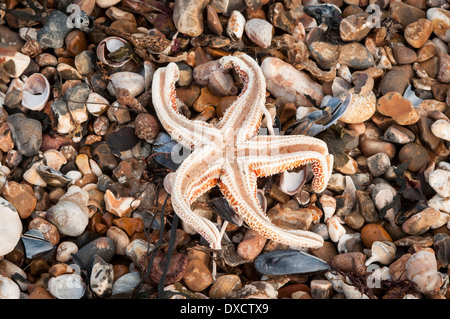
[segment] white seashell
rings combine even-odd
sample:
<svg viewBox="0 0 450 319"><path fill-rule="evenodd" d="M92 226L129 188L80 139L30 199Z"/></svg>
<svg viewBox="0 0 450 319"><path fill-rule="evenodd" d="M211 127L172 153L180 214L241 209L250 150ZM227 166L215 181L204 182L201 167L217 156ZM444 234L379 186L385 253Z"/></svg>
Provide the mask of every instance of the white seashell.
<svg viewBox="0 0 450 319"><path fill-rule="evenodd" d="M91 92L88 97L86 101L86 105L88 112L97 117L103 114L109 108L110 104L109 102L106 98L99 94L95 92Z"/></svg>
<svg viewBox="0 0 450 319"><path fill-rule="evenodd" d="M127 41L119 37L113 36L105 38L101 41L97 47L97 55L99 60L103 63L109 66L115 67L117 68L122 66L130 60L129 58L124 59L120 61L115 61L108 58L107 55L127 45Z"/></svg>
<svg viewBox="0 0 450 319"><path fill-rule="evenodd" d="M155 68L152 62L148 61L144 61L143 65L143 69L141 73L141 74L144 78L144 82L145 90L146 90L150 89L151 83L152 83L153 75L155 71Z"/></svg>
<svg viewBox="0 0 450 319"><path fill-rule="evenodd" d="M307 166L305 165L298 171L292 171L294 172L285 171L281 174L280 178L279 187L281 191L289 195L293 195L297 193L301 189L305 183L307 178Z"/></svg>
<svg viewBox="0 0 450 319"><path fill-rule="evenodd" d="M233 10L229 18L226 30L227 35L234 41L240 41L242 38L246 21L244 16L239 11L235 10Z"/></svg>
<svg viewBox="0 0 450 319"><path fill-rule="evenodd" d="M17 78L22 75L22 74L28 66L31 60L29 56L25 55L14 50L11 50L6 48L0 47L0 64L8 63L4 65L6 71L9 75L9 76L13 78Z"/></svg>
<svg viewBox="0 0 450 319"><path fill-rule="evenodd" d="M396 247L392 242L384 241L376 241L372 244L371 249L371 256L368 260L367 258L365 265L367 266L371 264L371 263L378 262L385 265L389 264L394 260L396 251Z"/></svg>
<svg viewBox="0 0 450 319"><path fill-rule="evenodd" d="M145 81L143 76L137 73L124 71L126 72L118 72L111 75L110 77L113 88L124 88L128 90L132 96L137 96L144 92L145 86ZM115 94L114 90L111 94Z"/></svg>
<svg viewBox="0 0 450 319"><path fill-rule="evenodd" d="M17 243L19 242L22 231L22 223L18 213L14 206L4 199L0 197L0 256L4 256L13 250Z"/></svg>
<svg viewBox="0 0 450 319"><path fill-rule="evenodd" d="M345 234L346 232L345 228L341 225L340 220L340 218L336 216L332 216L334 217L329 218L327 222L327 226L330 239L334 242L338 242L341 236Z"/></svg>
<svg viewBox="0 0 450 319"><path fill-rule="evenodd" d="M439 273L437 269L437 262L434 254L428 251L423 250L414 254L409 258L405 268L406 278L410 280L416 284L417 290L426 295L431 295L436 294L439 290L443 281L442 277Z"/></svg>

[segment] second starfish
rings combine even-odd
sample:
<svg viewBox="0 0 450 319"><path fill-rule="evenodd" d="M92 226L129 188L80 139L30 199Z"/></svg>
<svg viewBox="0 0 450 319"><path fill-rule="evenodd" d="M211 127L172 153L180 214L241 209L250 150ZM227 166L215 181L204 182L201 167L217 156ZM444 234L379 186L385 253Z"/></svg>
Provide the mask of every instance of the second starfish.
<svg viewBox="0 0 450 319"><path fill-rule="evenodd" d="M291 246L317 248L324 244L321 236L313 232L301 230L286 230L272 224L260 206L257 196L257 178L272 175L310 163L314 174L312 185L315 192L322 192L326 187L332 171L333 163L333 156L329 154L327 146L323 141L312 137L296 135L291 136L257 135L265 108L266 85L264 76L257 62L247 55L240 53L234 55L221 58L220 63L223 69L233 68L243 83L243 88L238 98L226 111L222 119L215 125L206 122L190 120L178 112L175 84L179 76L179 71L176 63L169 63L167 67L159 68L154 75L152 87L153 104L160 122L173 139L193 151L183 162L177 170L171 195L173 208L177 215L207 240L213 249L221 249L221 235L217 228L211 221L196 214L191 209L191 205L198 197L217 185L230 204L250 227L268 239Z"/></svg>

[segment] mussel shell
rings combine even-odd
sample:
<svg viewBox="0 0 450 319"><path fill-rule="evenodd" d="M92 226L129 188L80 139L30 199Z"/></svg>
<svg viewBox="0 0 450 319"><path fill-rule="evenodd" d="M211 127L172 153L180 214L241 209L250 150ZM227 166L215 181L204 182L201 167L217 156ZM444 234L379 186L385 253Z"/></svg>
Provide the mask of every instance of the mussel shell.
<svg viewBox="0 0 450 319"><path fill-rule="evenodd" d="M41 165L40 165L36 167L36 170L39 176L49 185L55 187L61 187L63 188L70 184L71 180L71 179L60 172L56 170L49 166Z"/></svg>
<svg viewBox="0 0 450 319"><path fill-rule="evenodd" d="M33 229L28 231L21 236L22 242L23 242L26 255L27 258L31 259L35 257L39 256L48 252L55 248L55 246L46 240L45 240L43 234L38 230Z"/></svg>
<svg viewBox="0 0 450 319"><path fill-rule="evenodd" d="M298 274L313 273L328 270L330 267L328 263L316 257L298 250L276 250L261 255L256 258L254 262L255 269L262 273L268 275L277 275Z"/></svg>
<svg viewBox="0 0 450 319"><path fill-rule="evenodd" d="M225 220L239 227L243 225L243 220L229 204L227 200L222 197L218 197L213 199L210 201L210 206L213 210L215 212Z"/></svg>
<svg viewBox="0 0 450 319"><path fill-rule="evenodd" d="M181 164L182 161L178 161L182 158L177 154L177 162L174 162L172 155L174 155L174 152L181 149L177 146L182 146L176 142L177 141L172 140L168 134L163 133L159 133L156 138L153 144L152 154L159 153L163 154L158 154L153 156L153 159L158 163L174 171L176 171ZM186 154L186 149L182 148L183 150L183 154Z"/></svg>

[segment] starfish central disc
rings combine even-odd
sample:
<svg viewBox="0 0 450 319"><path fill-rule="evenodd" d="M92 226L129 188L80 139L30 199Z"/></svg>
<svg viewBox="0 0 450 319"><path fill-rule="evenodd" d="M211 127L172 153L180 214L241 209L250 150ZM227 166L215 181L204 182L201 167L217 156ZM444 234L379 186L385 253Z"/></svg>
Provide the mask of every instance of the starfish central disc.
<svg viewBox="0 0 450 319"><path fill-rule="evenodd" d="M169 63L167 67L159 68L154 75L152 87L153 104L160 122L173 139L194 151L183 162L177 170L171 196L173 208L180 218L192 227L209 242L213 249L221 249L221 236L217 228L211 221L196 214L191 210L191 204L201 195L217 185L229 203L250 227L267 238L290 246L318 248L322 246L323 240L321 236L312 232L300 230L286 230L272 224L260 206L257 196L257 178L272 175L310 163L314 174L312 185L315 192L321 192L326 188L333 166L333 156L328 153L327 145L319 139L307 136L295 135L291 136L257 135L263 114L267 114L265 107L266 82L258 63L247 55L241 53L220 58L221 68L233 68L243 83L243 88L238 98L227 110L217 125L201 121L192 121L178 112L175 84L180 74L176 63Z"/></svg>

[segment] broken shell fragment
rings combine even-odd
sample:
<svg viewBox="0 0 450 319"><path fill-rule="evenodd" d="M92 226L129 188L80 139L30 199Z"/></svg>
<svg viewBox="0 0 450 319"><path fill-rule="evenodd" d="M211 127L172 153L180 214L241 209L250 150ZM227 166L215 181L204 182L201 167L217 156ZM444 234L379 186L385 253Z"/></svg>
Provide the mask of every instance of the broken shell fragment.
<svg viewBox="0 0 450 319"><path fill-rule="evenodd" d="M35 168L40 177L44 180L46 184L55 187L59 187L63 188L67 186L72 180L57 170L49 166L39 165Z"/></svg>
<svg viewBox="0 0 450 319"><path fill-rule="evenodd" d="M11 50L6 48L0 47L0 63L11 78L17 78L22 75L22 74L29 65L31 60L29 56L25 55L14 50Z"/></svg>
<svg viewBox="0 0 450 319"><path fill-rule="evenodd" d="M97 55L99 60L106 65L111 66L117 68L122 66L131 59L127 57L126 51L120 53L120 50L126 49L127 45L127 41L119 37L113 36L104 39L100 42L97 48ZM111 58L111 56L113 53L115 57Z"/></svg>
<svg viewBox="0 0 450 319"><path fill-rule="evenodd" d="M28 109L35 111L41 111L45 106L50 96L50 85L46 77L39 73L35 73L28 78L25 82L22 89L23 96L22 97L22 106Z"/></svg>

